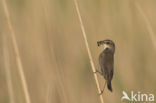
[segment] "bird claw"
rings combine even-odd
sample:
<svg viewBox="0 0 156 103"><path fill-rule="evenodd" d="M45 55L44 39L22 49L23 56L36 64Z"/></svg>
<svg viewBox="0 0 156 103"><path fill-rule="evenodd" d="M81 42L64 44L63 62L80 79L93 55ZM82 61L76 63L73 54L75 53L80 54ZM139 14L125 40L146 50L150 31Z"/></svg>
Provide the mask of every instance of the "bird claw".
<svg viewBox="0 0 156 103"><path fill-rule="evenodd" d="M100 71L96 69L93 73L99 73L102 77L103 75L104 74Z"/></svg>
<svg viewBox="0 0 156 103"><path fill-rule="evenodd" d="M93 72L93 73L97 73L99 71L96 70L94 71Z"/></svg>
<svg viewBox="0 0 156 103"><path fill-rule="evenodd" d="M103 90L100 90L102 91L98 94L101 95L103 94Z"/></svg>

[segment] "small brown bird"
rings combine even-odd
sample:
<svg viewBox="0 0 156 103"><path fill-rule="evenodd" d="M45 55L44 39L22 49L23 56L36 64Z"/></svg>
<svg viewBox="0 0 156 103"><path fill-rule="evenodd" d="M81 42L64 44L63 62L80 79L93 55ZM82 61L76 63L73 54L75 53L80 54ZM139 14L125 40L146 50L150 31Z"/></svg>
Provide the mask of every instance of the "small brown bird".
<svg viewBox="0 0 156 103"><path fill-rule="evenodd" d="M99 56L99 63L101 70L102 71L98 71L97 69L97 73L98 72L103 76L106 81L107 85L107 87L112 93L112 87L111 82L113 77L114 65L114 60L115 46L114 42L111 40L102 40L104 41L99 41L97 42L98 46L104 45L102 46L104 46L104 50L102 52ZM104 89L104 87L102 91L103 93ZM105 85L104 86L105 88Z"/></svg>

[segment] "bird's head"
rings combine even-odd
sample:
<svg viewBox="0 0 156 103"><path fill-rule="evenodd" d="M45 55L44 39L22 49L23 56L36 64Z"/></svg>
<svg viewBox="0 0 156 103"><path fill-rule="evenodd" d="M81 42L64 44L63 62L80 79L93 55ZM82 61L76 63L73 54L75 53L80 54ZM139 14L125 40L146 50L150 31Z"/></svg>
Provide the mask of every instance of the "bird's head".
<svg viewBox="0 0 156 103"><path fill-rule="evenodd" d="M114 53L115 51L115 45L113 41L108 39L105 40L99 41L97 43L98 47L99 46L103 45L105 53L106 52L110 52Z"/></svg>

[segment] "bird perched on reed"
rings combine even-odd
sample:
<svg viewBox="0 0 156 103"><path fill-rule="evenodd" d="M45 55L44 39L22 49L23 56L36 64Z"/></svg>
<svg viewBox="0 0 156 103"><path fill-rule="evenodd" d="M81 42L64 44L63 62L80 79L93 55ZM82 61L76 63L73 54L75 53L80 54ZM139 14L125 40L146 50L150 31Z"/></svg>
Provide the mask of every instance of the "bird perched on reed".
<svg viewBox="0 0 156 103"><path fill-rule="evenodd" d="M102 94L103 92L106 84L107 82L107 87L112 93L112 87L111 82L113 77L114 67L114 60L115 46L114 42L111 40L102 40L104 41L99 41L97 42L98 46L102 46L103 44L104 50L100 53L99 58L99 63L101 70L102 71L97 70L96 72L98 72L103 76L106 81L103 89L101 92Z"/></svg>

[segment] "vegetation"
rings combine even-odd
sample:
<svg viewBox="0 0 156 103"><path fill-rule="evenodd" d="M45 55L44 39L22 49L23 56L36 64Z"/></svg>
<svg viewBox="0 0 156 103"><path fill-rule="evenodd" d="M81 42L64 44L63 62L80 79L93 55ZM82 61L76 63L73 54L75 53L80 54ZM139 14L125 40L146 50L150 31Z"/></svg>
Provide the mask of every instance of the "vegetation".
<svg viewBox="0 0 156 103"><path fill-rule="evenodd" d="M87 51L81 28L74 3L74 0L6 0L1 0L0 3L0 49L0 92L0 103L95 103L100 102L94 77ZM106 89L103 94L104 103L121 103L122 92L123 90L129 93L133 90L134 91L144 93L156 93L155 65L156 57L156 30L155 17L156 19L155 6L155 1L139 0L120 0L116 1L112 0L78 0L78 3L88 42L94 64L97 69L99 68L98 59L99 54L104 48L97 48L97 41L106 39L108 38L113 40L116 44L115 59L115 72L112 83L113 89L113 94ZM101 76L97 75L100 86L102 89L104 82L104 80Z"/></svg>

